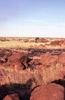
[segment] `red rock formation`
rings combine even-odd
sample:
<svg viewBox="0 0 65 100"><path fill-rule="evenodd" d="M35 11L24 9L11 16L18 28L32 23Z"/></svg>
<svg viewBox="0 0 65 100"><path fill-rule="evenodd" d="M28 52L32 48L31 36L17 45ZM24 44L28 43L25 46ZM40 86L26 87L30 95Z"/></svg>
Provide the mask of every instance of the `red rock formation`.
<svg viewBox="0 0 65 100"><path fill-rule="evenodd" d="M44 38L40 38L36 41L39 42L44 42L42 43L48 42L48 40Z"/></svg>
<svg viewBox="0 0 65 100"><path fill-rule="evenodd" d="M60 63L65 64L65 52L62 52L59 57L58 62Z"/></svg>
<svg viewBox="0 0 65 100"><path fill-rule="evenodd" d="M58 57L59 56L54 55L50 55L52 54L48 52L40 56L40 62L44 65L48 65L53 64L57 61Z"/></svg>
<svg viewBox="0 0 65 100"><path fill-rule="evenodd" d="M2 100L20 100L18 94L12 94L5 96L6 97Z"/></svg>
<svg viewBox="0 0 65 100"><path fill-rule="evenodd" d="M24 84L24 85L23 89L24 88L31 90L35 87L39 85L41 85L45 83L47 84L51 82L52 81L59 79L64 79L65 73L65 65L64 67L65 59L64 61L65 57L65 53L62 53L58 55L52 55L50 51L49 53L48 50L46 54L44 51L44 53L36 58L36 56L32 54L33 56L31 60L32 61L27 62L29 54L27 57L27 54L19 52L13 52L12 55L6 57L8 58L7 62L4 62L4 63L0 65L0 85L11 84L20 84L20 85ZM20 90L19 86L18 88L14 88L14 91L18 91L19 88ZM34 71L33 69L31 70L30 70L32 65L33 67L34 65ZM5 58L3 57L2 56L1 60L4 61L3 59ZM50 92L50 94L53 93L55 92ZM29 63L30 65L28 69L28 67ZM38 52L35 54L38 55ZM26 69L27 70L22 70L22 69ZM21 94L23 94L22 91ZM9 87L8 89L10 89Z"/></svg>
<svg viewBox="0 0 65 100"><path fill-rule="evenodd" d="M12 50L8 49L1 49L0 52L0 57L7 56L8 57L12 55Z"/></svg>
<svg viewBox="0 0 65 100"><path fill-rule="evenodd" d="M9 49L2 49L4 50L0 50L0 64L3 64L7 62L8 60L8 56L9 58L12 54L12 51Z"/></svg>
<svg viewBox="0 0 65 100"><path fill-rule="evenodd" d="M43 85L38 87L33 91L31 95L30 100L64 100L64 89L61 85L53 84L46 84L48 85Z"/></svg>
<svg viewBox="0 0 65 100"><path fill-rule="evenodd" d="M8 59L8 61L5 66L7 65L12 66L14 66L15 68L15 66L19 69L26 69L28 66L27 62L26 64L27 60L27 54L26 54L19 52L13 52L13 53Z"/></svg>
<svg viewBox="0 0 65 100"><path fill-rule="evenodd" d="M50 45L57 46L65 45L65 40L63 39L64 40L59 40L51 41Z"/></svg>

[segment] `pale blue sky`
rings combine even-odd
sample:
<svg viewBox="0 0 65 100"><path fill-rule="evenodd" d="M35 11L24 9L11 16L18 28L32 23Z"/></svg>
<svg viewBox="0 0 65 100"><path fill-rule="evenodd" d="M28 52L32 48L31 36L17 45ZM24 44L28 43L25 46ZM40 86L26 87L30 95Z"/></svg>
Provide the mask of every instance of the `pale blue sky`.
<svg viewBox="0 0 65 100"><path fill-rule="evenodd" d="M6 36L10 37L14 36L20 37L24 36L22 37L37 37L35 36L42 37L65 37L65 0L0 0L0 36Z"/></svg>

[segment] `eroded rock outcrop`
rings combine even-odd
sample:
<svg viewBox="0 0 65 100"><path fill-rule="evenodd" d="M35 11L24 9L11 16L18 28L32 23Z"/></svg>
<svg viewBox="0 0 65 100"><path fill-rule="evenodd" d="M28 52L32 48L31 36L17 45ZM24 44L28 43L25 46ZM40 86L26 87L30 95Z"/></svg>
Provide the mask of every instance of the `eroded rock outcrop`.
<svg viewBox="0 0 65 100"><path fill-rule="evenodd" d="M52 83L54 84L49 84L40 86L35 89L32 93L30 99L31 100L64 100L64 87L63 87L60 85L56 84Z"/></svg>
<svg viewBox="0 0 65 100"><path fill-rule="evenodd" d="M27 54L26 54L19 52L13 52L12 57L11 55L8 59L8 61L5 66L8 65L6 66L10 65L8 66L15 66L13 67L17 66L15 67L22 69L26 69L28 67L27 60Z"/></svg>
<svg viewBox="0 0 65 100"><path fill-rule="evenodd" d="M58 56L56 55L52 55L52 54L48 52L46 53L42 55L41 54L40 61L41 63L45 65L48 65L56 63L56 62L58 58Z"/></svg>
<svg viewBox="0 0 65 100"><path fill-rule="evenodd" d="M1 50L0 51L0 64L3 64L7 62L8 60L8 56L9 58L12 54L12 50L8 49L3 49Z"/></svg>
<svg viewBox="0 0 65 100"><path fill-rule="evenodd" d="M50 45L58 46L65 45L65 40L54 40L56 41L51 41Z"/></svg>
<svg viewBox="0 0 65 100"><path fill-rule="evenodd" d="M12 94L5 96L6 97L2 100L20 100L19 96L17 95L19 94L13 93L15 94Z"/></svg>
<svg viewBox="0 0 65 100"><path fill-rule="evenodd" d="M65 64L65 52L62 52L59 56L58 62L63 64L64 66Z"/></svg>
<svg viewBox="0 0 65 100"><path fill-rule="evenodd" d="M3 88L4 93L3 91L2 94L3 92L6 96L9 92L10 91L14 91L10 93L17 93L15 92L19 93L20 97L23 98L25 97L25 99L23 100L26 100L27 96L30 95L31 91L36 87L40 85L44 84L48 84L55 80L62 79L64 80L65 78L65 52L61 53L58 54L60 55L52 54L50 51L46 50L46 52L42 52L42 55L40 51L36 51L36 54L30 53L32 54L30 57L30 54L22 53L24 52L13 51L11 55L7 54L9 53L4 53L3 56L0 56L0 61L4 61L2 62L4 63L0 62L0 85L5 85L5 84L8 86L6 90L8 91L5 91L4 90ZM54 90L53 86L57 87L55 86L57 85L51 85L47 86L49 90L52 86L52 90ZM15 85L12 88L11 84L13 84L20 84L16 86L16 87L15 89ZM45 88L43 89L47 89L46 88L46 85L44 85ZM55 90L57 92L60 90L57 90L59 89ZM26 98L24 95L27 95ZM63 96L59 97L61 98L62 97L63 99ZM49 95L52 93L51 91ZM39 55L37 55L38 53L39 52ZM7 85L8 83L10 86ZM61 91L60 94L62 94ZM58 94L57 94L58 96L60 95ZM55 100L57 98L53 99ZM6 59L5 58L6 55ZM5 60L7 59L7 61ZM21 87L22 85L22 89ZM48 90L44 90L46 91ZM54 91L53 93L55 93ZM46 100L45 98L44 100ZM60 100L59 98L58 100ZM62 98L61 100L63 100Z"/></svg>

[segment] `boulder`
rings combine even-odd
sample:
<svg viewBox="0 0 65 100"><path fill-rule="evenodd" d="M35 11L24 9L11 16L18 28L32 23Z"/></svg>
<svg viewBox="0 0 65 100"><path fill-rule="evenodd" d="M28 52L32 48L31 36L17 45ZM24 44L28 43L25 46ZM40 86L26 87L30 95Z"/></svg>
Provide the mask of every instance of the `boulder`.
<svg viewBox="0 0 65 100"><path fill-rule="evenodd" d="M60 85L53 83L45 85L43 85L38 87L33 91L31 95L30 100L64 100L64 87Z"/></svg>
<svg viewBox="0 0 65 100"><path fill-rule="evenodd" d="M45 65L49 65L55 63L57 61L58 57L57 55L52 55L52 54L48 52L40 56L40 63L44 64Z"/></svg>
<svg viewBox="0 0 65 100"><path fill-rule="evenodd" d="M6 65L12 66L16 66L22 68L22 69L26 69L28 67L27 60L27 54L26 54L19 52L14 52L8 59L8 61Z"/></svg>
<svg viewBox="0 0 65 100"><path fill-rule="evenodd" d="M16 93L12 94L5 96L6 97L2 100L20 100L18 95L19 94Z"/></svg>

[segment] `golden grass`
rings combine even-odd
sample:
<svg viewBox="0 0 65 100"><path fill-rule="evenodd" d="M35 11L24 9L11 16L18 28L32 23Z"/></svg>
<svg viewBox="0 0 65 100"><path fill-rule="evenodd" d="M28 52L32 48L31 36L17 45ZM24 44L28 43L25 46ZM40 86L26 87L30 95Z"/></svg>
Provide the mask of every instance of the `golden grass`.
<svg viewBox="0 0 65 100"><path fill-rule="evenodd" d="M46 44L51 44L49 43L55 39L48 39L48 42L44 43L45 42L37 42L39 43L33 42L29 42L31 39L30 37L28 42L26 42L25 43L25 38L3 38L5 39L1 38L0 39L0 48L31 48L29 47L35 48L39 48L40 46L40 49L42 44L42 48L53 49L65 49L65 45L58 46L48 45ZM35 38L33 38L33 39L35 42ZM57 40L56 38L55 40ZM27 37L27 39L28 39L28 38ZM60 39L59 38L59 40L60 40Z"/></svg>

